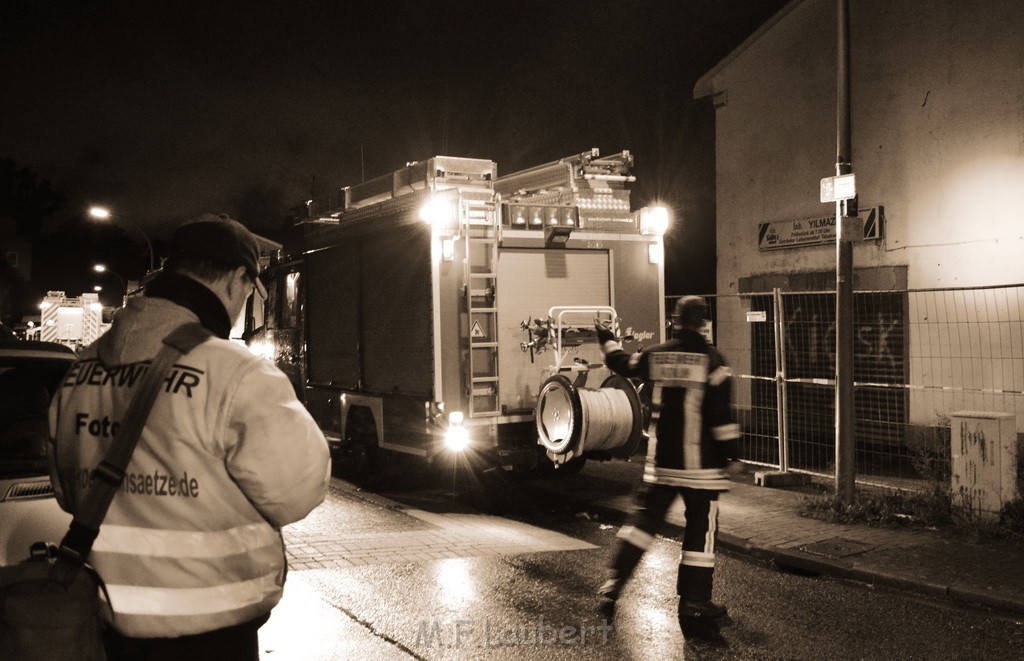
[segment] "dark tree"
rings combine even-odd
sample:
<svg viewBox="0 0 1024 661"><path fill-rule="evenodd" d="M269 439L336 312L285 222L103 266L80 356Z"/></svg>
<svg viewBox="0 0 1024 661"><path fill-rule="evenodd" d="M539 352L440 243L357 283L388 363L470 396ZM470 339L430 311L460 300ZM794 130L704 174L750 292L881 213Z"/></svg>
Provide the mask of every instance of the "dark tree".
<svg viewBox="0 0 1024 661"><path fill-rule="evenodd" d="M9 238L36 241L41 233L43 220L61 208L65 201L64 196L52 189L49 181L40 178L28 168L19 168L13 159L3 158L0 163L0 230ZM0 322L10 325L19 321L22 316L32 311L30 286L25 276L6 259L6 255L0 254Z"/></svg>
<svg viewBox="0 0 1024 661"><path fill-rule="evenodd" d="M53 190L49 181L41 178L27 168L19 168L11 158L0 159L0 218L9 218L14 220L17 234L24 237L35 238L41 233L43 220L61 208L66 201L63 195Z"/></svg>
<svg viewBox="0 0 1024 661"><path fill-rule="evenodd" d="M30 304L28 282L20 272L10 264L4 255L0 254L0 325L12 326L19 321Z"/></svg>

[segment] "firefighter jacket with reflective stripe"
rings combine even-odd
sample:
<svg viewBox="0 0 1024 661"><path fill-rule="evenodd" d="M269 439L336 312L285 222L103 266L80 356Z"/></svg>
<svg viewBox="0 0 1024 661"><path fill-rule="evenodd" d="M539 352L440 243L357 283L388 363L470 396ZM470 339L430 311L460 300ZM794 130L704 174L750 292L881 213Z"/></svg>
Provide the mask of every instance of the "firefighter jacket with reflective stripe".
<svg viewBox="0 0 1024 661"><path fill-rule="evenodd" d="M286 564L281 527L303 518L324 499L329 478L329 457L326 441L309 414L297 400L289 380L274 365L229 340L211 338L178 360L162 384L119 492L115 495L89 558L106 584L117 630L131 637L172 637L200 633L237 624L268 614L282 596ZM137 385L168 332L184 323L198 321L195 313L166 299L137 297L114 316L111 329L78 357L52 401L50 413L53 481L61 507L73 514L85 495L90 473L107 451Z"/></svg>
<svg viewBox="0 0 1024 661"><path fill-rule="evenodd" d="M701 489L725 490L730 487L723 468L737 456L739 432L731 406L731 376L723 358L696 330L676 329L673 338L667 342L630 355L612 340L602 345L607 366L619 375L643 380L652 387L655 406L661 405L656 434L648 450L644 478L645 482Z"/></svg>

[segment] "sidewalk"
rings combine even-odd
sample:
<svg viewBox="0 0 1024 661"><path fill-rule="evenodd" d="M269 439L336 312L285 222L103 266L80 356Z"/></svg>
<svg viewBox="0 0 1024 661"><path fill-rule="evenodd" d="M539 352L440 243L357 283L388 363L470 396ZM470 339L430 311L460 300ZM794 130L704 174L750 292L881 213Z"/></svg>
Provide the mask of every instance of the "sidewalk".
<svg viewBox="0 0 1024 661"><path fill-rule="evenodd" d="M836 524L803 517L798 514L804 495L787 489L758 487L740 478L720 500L719 541L721 548L779 566L908 591L957 603L984 607L1024 617L1024 546L1001 543L973 543L932 531ZM579 475L533 486L572 498L576 505L620 519L634 508L631 495L620 489L601 488L614 484L639 484L643 469L642 461L590 462ZM681 502L671 509L667 521L677 529L662 532L678 533L685 522Z"/></svg>

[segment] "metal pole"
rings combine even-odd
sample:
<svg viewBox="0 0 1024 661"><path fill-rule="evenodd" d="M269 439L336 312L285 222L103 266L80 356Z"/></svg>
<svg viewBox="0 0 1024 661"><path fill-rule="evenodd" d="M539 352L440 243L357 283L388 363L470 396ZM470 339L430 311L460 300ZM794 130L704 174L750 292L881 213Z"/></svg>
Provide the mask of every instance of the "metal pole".
<svg viewBox="0 0 1024 661"><path fill-rule="evenodd" d="M147 273L152 273L155 269L155 257L152 243L148 235L142 227L130 219L126 219L136 227L143 236L146 242L149 254L149 269Z"/></svg>
<svg viewBox="0 0 1024 661"><path fill-rule="evenodd" d="M127 289L127 282L120 275L113 271L108 268L105 272L109 273L115 276L118 280L121 286L121 291L123 292L122 301L122 308L126 306L128 290Z"/></svg>
<svg viewBox="0 0 1024 661"><path fill-rule="evenodd" d="M774 313L775 357L776 362L777 428L778 437L779 469L782 473L788 471L788 437L787 398L785 348L783 309L782 297L780 288L773 288Z"/></svg>
<svg viewBox="0 0 1024 661"><path fill-rule="evenodd" d="M836 491L843 505L853 503L856 470L855 459L853 369L853 276L852 235L844 219L850 211L850 201L836 201L836 236L837 258L836 285L836 389L835 408L836 432L835 437ZM852 173L850 104L849 15L848 0L837 0L837 152L836 175Z"/></svg>
<svg viewBox="0 0 1024 661"><path fill-rule="evenodd" d="M152 273L155 269L155 262L153 246L145 230L136 222L129 217L118 214L109 214L112 216L125 221L131 225L141 233L146 242L149 254L149 269L146 273Z"/></svg>

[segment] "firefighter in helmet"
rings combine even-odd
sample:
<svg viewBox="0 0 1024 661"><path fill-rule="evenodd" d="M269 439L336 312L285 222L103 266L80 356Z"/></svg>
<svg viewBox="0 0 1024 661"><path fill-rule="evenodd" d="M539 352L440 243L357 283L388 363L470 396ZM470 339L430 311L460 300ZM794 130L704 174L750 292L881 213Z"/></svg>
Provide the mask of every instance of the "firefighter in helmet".
<svg viewBox="0 0 1024 661"><path fill-rule="evenodd" d="M736 460L739 432L731 407L731 377L722 355L700 334L709 311L702 297L684 296L675 303L670 341L630 355L623 351L612 332L601 324L596 328L607 367L622 376L641 379L653 389L654 403L661 406L660 417L647 456L642 488L635 494L637 508L618 534L618 544L607 582L600 588L601 611L610 618L622 589L662 525L667 511L677 496L684 498L686 525L677 577L678 616L685 637L720 638L717 626L725 621L726 607L712 601L719 494L729 487L727 472L742 467Z"/></svg>

